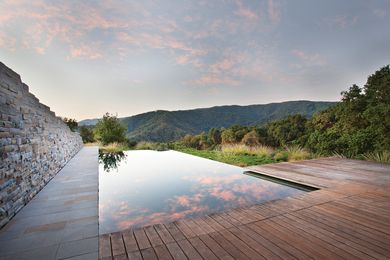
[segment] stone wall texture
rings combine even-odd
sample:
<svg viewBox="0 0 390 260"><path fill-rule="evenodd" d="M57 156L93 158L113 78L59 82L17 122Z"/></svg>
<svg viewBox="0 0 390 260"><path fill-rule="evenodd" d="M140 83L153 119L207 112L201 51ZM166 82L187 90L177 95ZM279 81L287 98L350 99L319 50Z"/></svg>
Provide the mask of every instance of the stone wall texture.
<svg viewBox="0 0 390 260"><path fill-rule="evenodd" d="M49 107L40 103L36 97L29 92L29 87L21 81L20 76L0 62L0 228L4 226L17 212L41 190L45 185L81 148L83 144L79 134L71 131L65 123L51 111Z"/></svg>

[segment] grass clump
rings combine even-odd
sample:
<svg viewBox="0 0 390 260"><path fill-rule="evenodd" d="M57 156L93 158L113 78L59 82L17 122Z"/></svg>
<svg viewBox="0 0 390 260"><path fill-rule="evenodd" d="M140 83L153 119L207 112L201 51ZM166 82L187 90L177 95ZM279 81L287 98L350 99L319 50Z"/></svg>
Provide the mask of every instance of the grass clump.
<svg viewBox="0 0 390 260"><path fill-rule="evenodd" d="M296 161L310 159L313 157L311 153L310 153L305 149L299 146L288 146L290 147L286 147L286 152L288 156L288 161Z"/></svg>
<svg viewBox="0 0 390 260"><path fill-rule="evenodd" d="M274 152L273 148L267 146L261 145L252 146L248 146L244 144L225 144L227 145L222 145L220 150L223 154L240 155L245 155L260 156L264 157L268 156L272 156Z"/></svg>
<svg viewBox="0 0 390 260"><path fill-rule="evenodd" d="M99 149L100 149L101 152L106 153L113 153L120 152L125 150L129 150L128 144L124 143L113 142L106 145L100 145Z"/></svg>
<svg viewBox="0 0 390 260"><path fill-rule="evenodd" d="M370 161L372 161L382 163L390 164L390 152L388 151L384 151L382 152L377 152L367 153L363 155L363 159Z"/></svg>

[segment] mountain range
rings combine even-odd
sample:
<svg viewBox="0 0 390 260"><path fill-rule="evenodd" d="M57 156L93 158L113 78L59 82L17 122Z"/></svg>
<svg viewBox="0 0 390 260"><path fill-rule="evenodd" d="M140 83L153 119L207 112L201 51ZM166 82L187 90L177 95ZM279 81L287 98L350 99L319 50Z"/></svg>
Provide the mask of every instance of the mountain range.
<svg viewBox="0 0 390 260"><path fill-rule="evenodd" d="M119 118L127 127L128 131L127 135L131 140L138 141L154 141L163 142L176 140L182 137L186 134L198 134L202 132L206 132L212 128L226 128L235 124L247 126L252 125L262 125L268 122L281 119L294 114L301 114L307 117L311 117L315 113L336 104L338 102L312 101L291 101L276 103L242 106L236 105L220 106L187 110L171 111L159 110L140 114L128 117ZM79 122L79 126L88 125L95 125L99 119L87 119Z"/></svg>

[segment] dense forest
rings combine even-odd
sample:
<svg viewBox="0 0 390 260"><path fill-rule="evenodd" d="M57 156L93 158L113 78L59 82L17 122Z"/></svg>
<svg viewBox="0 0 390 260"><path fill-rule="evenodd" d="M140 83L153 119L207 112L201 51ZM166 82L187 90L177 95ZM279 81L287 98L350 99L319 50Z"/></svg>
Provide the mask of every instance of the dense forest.
<svg viewBox="0 0 390 260"><path fill-rule="evenodd" d="M335 102L292 101L287 102L260 105L238 106L223 106L190 110L174 111L166 111L160 110L137 115L131 117L119 118L122 123L127 127L127 137L134 141L144 141L165 142L178 140L188 134L197 134L208 131L212 128L226 128L236 124L245 126L254 125L263 125L268 122L284 118L289 115L296 114L301 114L306 117L311 117L314 113L325 109L337 103ZM85 120L80 122L80 125L95 125L98 120Z"/></svg>

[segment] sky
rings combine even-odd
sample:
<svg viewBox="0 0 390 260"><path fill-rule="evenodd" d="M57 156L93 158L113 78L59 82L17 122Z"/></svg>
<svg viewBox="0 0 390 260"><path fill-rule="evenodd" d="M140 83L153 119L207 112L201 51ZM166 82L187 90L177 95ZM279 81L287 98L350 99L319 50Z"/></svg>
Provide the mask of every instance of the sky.
<svg viewBox="0 0 390 260"><path fill-rule="evenodd" d="M378 69L390 63L390 0L295 0L226 0L190 1L186 0L100 1L0 0L0 61L21 75L23 81L38 98L60 116L82 119L99 117L108 112L122 116L128 116L155 110L178 110L234 104L240 105L259 104L292 100L339 100L341 91L346 90L353 84L364 85L367 77Z"/></svg>

